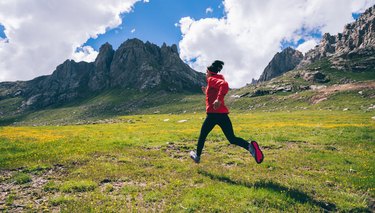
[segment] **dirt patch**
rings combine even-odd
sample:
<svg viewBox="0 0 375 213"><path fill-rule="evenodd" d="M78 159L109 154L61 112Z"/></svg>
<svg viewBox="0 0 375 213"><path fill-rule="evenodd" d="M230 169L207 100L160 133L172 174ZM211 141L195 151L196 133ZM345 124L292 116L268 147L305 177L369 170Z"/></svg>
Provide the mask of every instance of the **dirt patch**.
<svg viewBox="0 0 375 213"><path fill-rule="evenodd" d="M352 83L339 85L335 85L317 90L318 94L314 95L310 100L310 101L312 104L316 104L323 101L327 100L329 96L337 92L346 91L360 90L369 89L375 89L375 81L370 81L372 82Z"/></svg>
<svg viewBox="0 0 375 213"><path fill-rule="evenodd" d="M20 212L24 212L33 209L43 210L48 206L49 202L49 194L43 190L43 187L49 180L59 176L64 175L66 169L61 165L56 165L52 168L49 168L31 171L22 168L14 170L4 170L0 171L0 176L2 177L2 181L0 183L0 211ZM18 173L23 173L28 175L32 179L26 183L18 183L14 179L14 175ZM59 209L50 209L51 211Z"/></svg>
<svg viewBox="0 0 375 213"><path fill-rule="evenodd" d="M158 148L166 153L169 157L180 160L185 160L188 158L189 154L190 151L195 149L194 145L193 144L181 143L168 142L165 146L159 147Z"/></svg>

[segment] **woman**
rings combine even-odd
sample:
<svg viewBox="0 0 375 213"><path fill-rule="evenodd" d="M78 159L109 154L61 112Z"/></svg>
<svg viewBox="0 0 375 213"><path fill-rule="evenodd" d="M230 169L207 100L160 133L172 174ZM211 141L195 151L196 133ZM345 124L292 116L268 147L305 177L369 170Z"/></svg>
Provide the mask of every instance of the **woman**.
<svg viewBox="0 0 375 213"><path fill-rule="evenodd" d="M252 141L249 143L245 140L234 135L232 124L228 115L229 111L224 102L224 97L227 93L229 89L228 83L224 79L223 75L217 74L223 69L224 62L215 59L211 66L207 67L206 75L207 81L207 87L202 87L202 91L206 94L206 108L207 116L202 126L200 134L198 141L197 148L196 152L192 151L190 152L190 156L196 163L200 163L200 158L204 145L207 136L214 127L215 125L219 125L227 138L231 144L237 145L247 150L255 159L258 164L262 162L264 157L262 152L259 147L256 141Z"/></svg>

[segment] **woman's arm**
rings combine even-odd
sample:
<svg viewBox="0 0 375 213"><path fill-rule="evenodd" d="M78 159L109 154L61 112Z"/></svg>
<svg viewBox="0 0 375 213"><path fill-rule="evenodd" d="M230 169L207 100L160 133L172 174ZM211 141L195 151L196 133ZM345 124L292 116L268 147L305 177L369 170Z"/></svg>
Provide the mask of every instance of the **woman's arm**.
<svg viewBox="0 0 375 213"><path fill-rule="evenodd" d="M203 93L206 94L206 91L207 87L203 86L201 88Z"/></svg>
<svg viewBox="0 0 375 213"><path fill-rule="evenodd" d="M226 81L222 81L219 86L219 90L216 100L221 101L219 102L223 102L224 100L224 96L228 93L229 89L228 83Z"/></svg>

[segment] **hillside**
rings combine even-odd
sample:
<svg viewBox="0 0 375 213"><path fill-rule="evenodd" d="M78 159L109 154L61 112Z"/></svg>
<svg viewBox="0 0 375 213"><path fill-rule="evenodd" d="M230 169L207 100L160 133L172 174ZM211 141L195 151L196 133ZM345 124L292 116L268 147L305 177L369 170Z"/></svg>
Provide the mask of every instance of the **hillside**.
<svg viewBox="0 0 375 213"><path fill-rule="evenodd" d="M349 110L367 112L374 110L375 86L375 68L360 72L346 72L333 68L330 61L324 59L314 63L303 69L293 70L271 80L237 89L231 90L226 97L226 101L232 112L271 111L281 111L285 110L292 111L308 109L325 110ZM133 89L113 89L56 107L52 106L41 110L18 113L18 107L23 102L22 98L16 97L0 101L0 111L12 113L1 115L0 124L5 125L58 125L85 123L115 122L117 115L142 114L175 114L199 112L204 114L204 95L200 93L173 93L166 91L141 91ZM321 96L327 89L331 92Z"/></svg>

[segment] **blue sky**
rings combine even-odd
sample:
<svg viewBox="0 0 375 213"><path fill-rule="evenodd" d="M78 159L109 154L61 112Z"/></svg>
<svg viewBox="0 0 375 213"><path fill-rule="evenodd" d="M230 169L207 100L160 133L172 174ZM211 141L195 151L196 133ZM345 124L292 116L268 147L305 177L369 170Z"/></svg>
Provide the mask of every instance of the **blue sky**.
<svg viewBox="0 0 375 213"><path fill-rule="evenodd" d="M172 0L152 1L147 3L141 2L136 3L132 12L123 14L121 16L123 21L120 26L110 30L94 39L92 38L87 41L83 46L87 45L91 46L96 50L98 50L100 46L106 42L110 43L115 49L128 38L137 38L143 41L149 41L160 46L165 42L167 45L178 44L181 39L181 32L179 28L174 25L183 17L189 16L195 19L210 18L222 18L224 15L224 8L221 0ZM206 12L206 8L212 8L213 12ZM134 32L130 32L134 29Z"/></svg>
<svg viewBox="0 0 375 213"><path fill-rule="evenodd" d="M4 32L5 29L3 25L0 24L0 38L5 38L6 36Z"/></svg>
<svg viewBox="0 0 375 213"><path fill-rule="evenodd" d="M323 33L330 32L333 36L342 31L345 25L352 22L369 7L375 4L375 0L316 0L312 1L290 0L118 0L50 0L46 1L32 0L0 1L0 62L0 81L29 80L38 76L51 74L57 66L67 59L90 62L95 60L101 45L108 42L116 49L129 38L136 38L161 46L164 42L168 45L178 44L180 58L197 71L204 72L206 67L215 60L219 59L225 62L223 73L232 88L245 86L253 78L257 79L274 55L290 45L304 53L319 43Z"/></svg>

